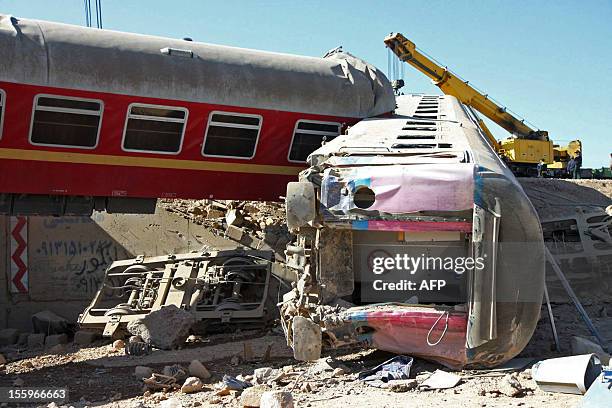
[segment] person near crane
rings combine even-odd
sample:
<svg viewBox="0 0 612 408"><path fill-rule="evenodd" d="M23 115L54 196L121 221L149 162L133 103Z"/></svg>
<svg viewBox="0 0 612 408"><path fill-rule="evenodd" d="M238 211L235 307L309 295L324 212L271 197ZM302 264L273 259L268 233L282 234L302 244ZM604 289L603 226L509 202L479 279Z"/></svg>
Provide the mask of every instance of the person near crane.
<svg viewBox="0 0 612 408"><path fill-rule="evenodd" d="M581 177L580 171L582 166L582 158L581 153L578 149L574 158L574 163L575 163L572 176L573 179L580 179Z"/></svg>
<svg viewBox="0 0 612 408"><path fill-rule="evenodd" d="M542 178L544 175L545 170L546 172L547 166L547 165L543 157L537 165L537 176L538 178Z"/></svg>

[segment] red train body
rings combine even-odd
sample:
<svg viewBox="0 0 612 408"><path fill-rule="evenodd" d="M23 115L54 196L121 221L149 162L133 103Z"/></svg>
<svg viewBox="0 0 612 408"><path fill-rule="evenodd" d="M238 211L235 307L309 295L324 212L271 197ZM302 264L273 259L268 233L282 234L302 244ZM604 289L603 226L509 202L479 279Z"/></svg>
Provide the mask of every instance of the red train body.
<svg viewBox="0 0 612 408"><path fill-rule="evenodd" d="M388 81L379 71L350 55L340 52L326 58L301 57L86 28L0 16L0 106L2 118L0 132L0 213L88 213L95 208L123 212L151 210L151 198L209 198L253 200L278 200L291 180L305 167L304 157L326 138L330 139L363 117L383 114L393 109L394 101Z"/></svg>

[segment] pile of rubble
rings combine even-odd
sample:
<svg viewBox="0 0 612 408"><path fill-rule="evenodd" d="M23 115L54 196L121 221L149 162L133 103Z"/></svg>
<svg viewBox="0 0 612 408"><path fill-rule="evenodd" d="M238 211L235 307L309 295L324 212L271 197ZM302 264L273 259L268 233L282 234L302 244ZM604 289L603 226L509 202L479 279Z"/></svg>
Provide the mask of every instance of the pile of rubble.
<svg viewBox="0 0 612 408"><path fill-rule="evenodd" d="M176 213L198 224L203 225L218 235L222 235L252 249L270 249L276 252L280 260L284 260L283 253L287 244L295 238L288 230L286 225L284 204L275 202L199 200L181 200L167 199L160 201L160 206L167 211Z"/></svg>

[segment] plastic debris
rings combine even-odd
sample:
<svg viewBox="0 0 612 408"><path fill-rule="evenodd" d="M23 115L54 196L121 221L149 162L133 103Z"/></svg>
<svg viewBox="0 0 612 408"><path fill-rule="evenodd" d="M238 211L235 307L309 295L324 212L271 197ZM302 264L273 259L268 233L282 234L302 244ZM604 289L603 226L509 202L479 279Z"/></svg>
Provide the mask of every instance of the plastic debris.
<svg viewBox="0 0 612 408"><path fill-rule="evenodd" d="M532 369L532 377L543 391L578 394L584 394L595 380L601 374L602 368L601 363L595 354L587 354L583 355L564 357L544 360L535 364Z"/></svg>
<svg viewBox="0 0 612 408"><path fill-rule="evenodd" d="M461 377L455 374L447 372L440 370L436 370L432 375L419 386L419 389L423 390L444 389L455 387L461 381Z"/></svg>
<svg viewBox="0 0 612 408"><path fill-rule="evenodd" d="M226 389L240 391L252 386L252 384L248 382L240 380L235 377L227 375L224 375L222 381Z"/></svg>
<svg viewBox="0 0 612 408"><path fill-rule="evenodd" d="M371 386L382 388L390 381L395 380L404 380L409 378L411 367L413 363L413 358L408 356L397 356L373 368L359 373L358 378L362 381Z"/></svg>

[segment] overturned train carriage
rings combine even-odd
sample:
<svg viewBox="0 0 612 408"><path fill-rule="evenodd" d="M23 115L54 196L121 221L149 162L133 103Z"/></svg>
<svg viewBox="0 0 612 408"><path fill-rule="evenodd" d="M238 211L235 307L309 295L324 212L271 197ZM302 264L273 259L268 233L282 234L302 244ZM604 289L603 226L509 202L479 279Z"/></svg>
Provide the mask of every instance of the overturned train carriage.
<svg viewBox="0 0 612 408"><path fill-rule="evenodd" d="M289 227L298 231L298 240L287 249L288 264L298 273L298 281L293 291L284 296L281 313L284 329L298 359L317 359L321 345L336 346L359 343L384 350L424 357L454 367L498 365L517 355L529 341L538 321L544 285L544 248L540 223L534 209L516 179L491 148L470 113L453 96L398 96L398 107L393 117L366 119L352 127L347 134L324 145L309 157L310 168L301 173L299 182L290 183L287 192L287 214Z"/></svg>

